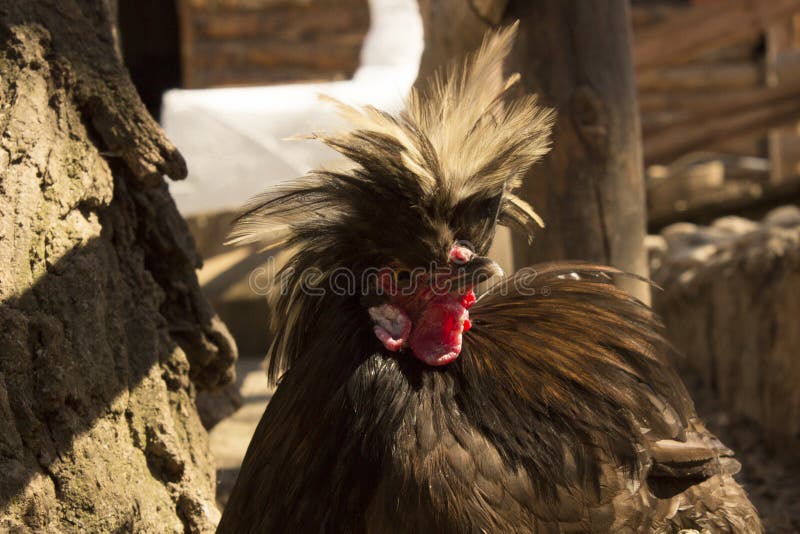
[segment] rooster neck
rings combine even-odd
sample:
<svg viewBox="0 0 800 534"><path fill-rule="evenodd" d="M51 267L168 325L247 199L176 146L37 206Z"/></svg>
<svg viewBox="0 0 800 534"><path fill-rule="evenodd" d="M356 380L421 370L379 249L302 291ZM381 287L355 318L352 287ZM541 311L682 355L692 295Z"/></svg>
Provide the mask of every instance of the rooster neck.
<svg viewBox="0 0 800 534"><path fill-rule="evenodd" d="M380 466L381 476L367 512L373 524L393 518L385 527L389 531L413 517L417 528L421 517L426 527L440 531L449 525L474 523L478 528L493 531L509 527L508 518L534 524L529 507L521 504L534 502L535 495L530 476L520 464L516 466L504 458L498 446L483 434L461 409L459 398L464 377L454 365L444 368L430 368L410 359L377 353L366 359L356 370L347 386L347 398L353 409L349 424L360 451L373 464ZM501 510L494 509L502 502Z"/></svg>

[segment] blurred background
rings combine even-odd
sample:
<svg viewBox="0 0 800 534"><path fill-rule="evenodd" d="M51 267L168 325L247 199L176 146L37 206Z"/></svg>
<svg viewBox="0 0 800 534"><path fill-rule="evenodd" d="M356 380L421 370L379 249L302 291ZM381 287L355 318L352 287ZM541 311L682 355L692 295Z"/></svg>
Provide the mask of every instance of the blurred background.
<svg viewBox="0 0 800 534"><path fill-rule="evenodd" d="M686 358L677 362L711 427L738 452L745 467L742 475L771 532L800 532L800 321L800 27L800 2L792 0L633 0L630 6L631 52L644 171L649 274L661 288L653 293L653 306L663 315L670 336ZM170 192L190 227L205 264L198 274L205 292L234 335L241 354L237 387L201 400L219 466L220 502L224 501L254 427L271 395L260 365L269 343L267 302L248 285L249 275L267 259L252 248L229 249L221 245L235 212L249 197L279 182L295 179L314 167L335 164L334 153L315 142L285 140L296 134L335 129L339 123L330 106L317 99L320 93L390 111L399 110L420 69L424 45L423 14L415 0L119 0L119 25L126 64L144 102L188 161L189 179L170 183ZM493 254L508 271L521 266L509 234L499 233ZM470 0L475 16L491 27L499 2ZM453 24L460 25L468 15L453 11Z"/></svg>

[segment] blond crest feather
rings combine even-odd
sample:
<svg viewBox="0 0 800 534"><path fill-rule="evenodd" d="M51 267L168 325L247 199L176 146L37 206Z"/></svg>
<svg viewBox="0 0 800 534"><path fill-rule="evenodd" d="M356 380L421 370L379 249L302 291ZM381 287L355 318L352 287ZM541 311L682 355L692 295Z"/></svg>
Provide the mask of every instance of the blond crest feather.
<svg viewBox="0 0 800 534"><path fill-rule="evenodd" d="M510 96L511 91L520 79L519 73L503 76L503 63L513 44L517 29L515 24L499 31L488 34L480 48L463 62L436 73L422 90L412 89L405 110L397 115L388 114L371 106L355 107L326 96L322 99L334 104L353 129L342 133L312 135L366 169L367 173L356 173L359 180L372 181L377 185L379 180L415 181L415 184L398 183L405 192L417 188L421 205L434 196L443 204L454 205L468 197L499 197L496 222L521 230L531 238L535 228L544 224L530 205L514 194L527 170L549 150L551 128L554 118L552 110L538 106L536 95ZM346 198L324 198L321 187L331 186L331 173L320 171L295 184L258 196L248 205L229 238L229 243L263 242L268 249L283 244L291 237L292 225L310 216L328 217L347 209ZM384 168L377 163L382 159L388 162Z"/></svg>

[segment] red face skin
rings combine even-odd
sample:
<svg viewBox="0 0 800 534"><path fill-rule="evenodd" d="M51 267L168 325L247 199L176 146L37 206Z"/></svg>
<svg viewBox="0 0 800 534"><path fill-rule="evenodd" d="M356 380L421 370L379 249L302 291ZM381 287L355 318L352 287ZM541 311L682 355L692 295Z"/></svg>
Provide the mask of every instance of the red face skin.
<svg viewBox="0 0 800 534"><path fill-rule="evenodd" d="M390 303L368 309L374 324L374 332L386 349L394 352L409 348L415 357L427 364L433 366L445 365L452 362L459 356L462 346L462 334L471 327L468 310L476 300L472 288L463 288L459 291L447 293L436 293L429 285L420 283L417 291L411 295L404 295L398 292L390 292ZM474 254L467 248L456 245L451 249L449 256L451 263L455 266L465 263L471 259Z"/></svg>

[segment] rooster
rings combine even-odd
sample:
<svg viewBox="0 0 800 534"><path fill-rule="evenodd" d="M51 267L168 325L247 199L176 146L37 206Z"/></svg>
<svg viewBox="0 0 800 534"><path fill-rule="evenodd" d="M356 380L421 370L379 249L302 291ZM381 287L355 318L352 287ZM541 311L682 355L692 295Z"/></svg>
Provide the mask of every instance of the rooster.
<svg viewBox="0 0 800 534"><path fill-rule="evenodd" d="M703 426L682 383L667 362L670 349L651 310L612 284L619 272L609 267L563 263L541 265L504 278L497 264L486 257L497 223L531 235L541 222L529 204L514 194L527 170L548 151L553 112L538 106L535 96L512 91L520 75L502 76L502 65L516 35L514 26L489 34L480 49L466 61L436 75L423 90L411 93L405 110L397 115L336 103L353 127L349 132L314 136L353 161L352 169L314 172L302 180L256 198L239 219L231 240L279 246L295 251L282 269L275 311L277 322L267 372L279 385L257 428L219 526L219 533L274 532L661 532L756 533L762 529L755 510L733 476L740 467L730 451Z"/></svg>

